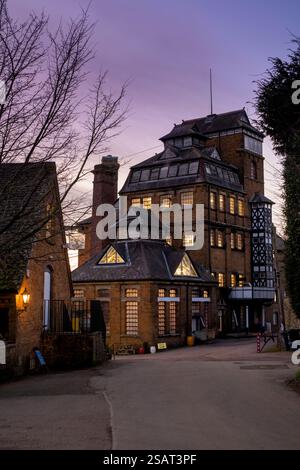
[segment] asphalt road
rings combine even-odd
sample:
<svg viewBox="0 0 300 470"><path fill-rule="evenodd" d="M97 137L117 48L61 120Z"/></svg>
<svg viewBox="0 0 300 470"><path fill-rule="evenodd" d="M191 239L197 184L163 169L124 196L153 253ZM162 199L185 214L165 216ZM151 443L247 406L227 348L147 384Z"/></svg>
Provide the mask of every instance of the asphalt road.
<svg viewBox="0 0 300 470"><path fill-rule="evenodd" d="M150 355L119 358L102 367L86 370L31 378L0 386L0 449L11 449L178 449L300 449L299 427L300 421L300 395L286 387L286 380L294 376L297 368L291 364L289 353L255 353L255 339L249 340L228 340L205 346L186 348Z"/></svg>

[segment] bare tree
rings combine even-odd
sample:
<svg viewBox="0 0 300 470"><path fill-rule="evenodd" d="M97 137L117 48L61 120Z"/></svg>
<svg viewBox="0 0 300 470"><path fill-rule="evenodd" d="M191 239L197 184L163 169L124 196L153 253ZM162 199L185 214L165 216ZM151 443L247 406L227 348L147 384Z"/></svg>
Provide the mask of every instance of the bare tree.
<svg viewBox="0 0 300 470"><path fill-rule="evenodd" d="M44 14L38 15L32 12L25 22L17 22L10 16L6 0L0 0L0 79L4 81L6 86L6 100L0 107L0 166L9 163L22 163L20 169L33 162L43 162L56 161L58 170L61 200L65 216L75 212L77 218L87 211L87 202L81 198L74 197L74 186L88 173L91 157L106 152L111 138L117 134L126 114L124 103L126 84L123 84L116 95L107 89L107 72L100 72L92 81L92 87L87 85L92 79L89 69L95 55L92 40L94 25L89 21L88 11L82 10L79 19L72 19L66 24L60 23L54 33L49 30L49 19ZM26 198L18 213L0 215L0 235L11 230L16 240L17 236L13 226L16 219L20 219L30 206L30 198ZM0 182L0 200L7 198L7 189L14 184L14 180ZM29 234L20 234L20 241L30 238ZM35 189L31 184L28 188L28 194ZM47 218L43 215L43 223L47 223ZM1 251L10 249L7 244ZM36 224L36 229L40 231L40 224Z"/></svg>

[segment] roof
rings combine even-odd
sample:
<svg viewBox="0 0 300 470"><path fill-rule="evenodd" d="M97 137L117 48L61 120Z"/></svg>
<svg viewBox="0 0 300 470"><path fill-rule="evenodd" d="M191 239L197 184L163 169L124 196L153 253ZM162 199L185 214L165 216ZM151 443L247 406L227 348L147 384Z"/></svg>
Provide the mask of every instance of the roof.
<svg viewBox="0 0 300 470"><path fill-rule="evenodd" d="M180 249L175 249L164 242L159 240L119 240L112 243L98 254L76 269L72 273L72 280L76 283L110 281L128 281L132 280L137 281L145 280L176 281L192 280L194 282L214 282L209 272L205 270L202 266L193 262L192 263L199 277L188 277L174 276L174 273L187 251ZM100 260L111 245L126 262L122 264L98 264Z"/></svg>
<svg viewBox="0 0 300 470"><path fill-rule="evenodd" d="M257 192L253 194L249 200L249 203L259 203L274 204L274 202L262 194L262 193Z"/></svg>
<svg viewBox="0 0 300 470"><path fill-rule="evenodd" d="M215 147L194 146L186 148L178 148L173 146L167 145L164 151L132 167L128 176L119 194L137 191L148 191L148 190L169 188L187 185L192 186L196 184L208 182L235 191L243 192L243 187L239 179L239 175L237 167L222 161Z"/></svg>
<svg viewBox="0 0 300 470"><path fill-rule="evenodd" d="M219 114L214 114L199 118L192 119L184 121L180 124L175 125L172 131L161 138L162 141L180 136L186 135L188 129L192 129L194 133L197 133L206 136L226 130L230 130L239 128L243 128L252 132L256 133L259 137L263 138L263 134L253 126L252 126L245 110L243 109L237 110Z"/></svg>
<svg viewBox="0 0 300 470"><path fill-rule="evenodd" d="M45 200L53 189L53 185L57 184L56 177L56 167L54 162L44 162L42 163L16 163L0 164L0 285L0 290L18 290L24 276L33 243L36 238L37 229L42 227L45 222Z"/></svg>

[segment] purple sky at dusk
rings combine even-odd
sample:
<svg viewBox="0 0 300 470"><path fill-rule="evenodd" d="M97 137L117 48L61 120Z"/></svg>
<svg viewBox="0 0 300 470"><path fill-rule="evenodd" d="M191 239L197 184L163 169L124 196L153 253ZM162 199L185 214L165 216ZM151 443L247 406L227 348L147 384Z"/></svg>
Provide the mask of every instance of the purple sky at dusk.
<svg viewBox="0 0 300 470"><path fill-rule="evenodd" d="M160 145L159 138L170 130L175 122L203 115L209 114L209 68L213 68L214 96L214 112L218 113L246 107L250 118L254 114L249 101L253 100L254 80L259 78L268 65L268 56L284 57L291 44L291 33L299 34L300 0L251 0L141 0L93 0L90 7L91 20L96 21L95 39L97 50L97 59L94 64L95 72L100 68L109 70L110 83L113 89L118 89L124 81L131 79L128 95L130 103L130 114L123 127L123 133L112 142L111 153L123 157ZM13 15L23 17L33 9L37 11L44 9L54 21L78 15L81 6L88 6L89 0L76 0L9 0L10 10ZM275 200L276 185L272 168L266 163L266 193ZM155 150L142 153L132 158L131 165L156 153L159 147ZM269 163L276 164L276 160L272 153L269 142L265 146L265 154ZM128 166L121 169L120 186L128 171ZM87 182L81 189L88 189Z"/></svg>

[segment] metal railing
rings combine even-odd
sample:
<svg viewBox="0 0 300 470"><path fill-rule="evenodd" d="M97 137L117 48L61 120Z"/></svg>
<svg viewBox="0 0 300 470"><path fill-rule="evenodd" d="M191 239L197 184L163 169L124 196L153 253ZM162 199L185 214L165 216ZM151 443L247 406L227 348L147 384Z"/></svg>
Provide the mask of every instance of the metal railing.
<svg viewBox="0 0 300 470"><path fill-rule="evenodd" d="M96 332L102 332L104 336L106 332L105 323L100 301L96 300L70 300L66 301L62 300L44 300L43 323L44 330L50 333L69 334L86 334Z"/></svg>

